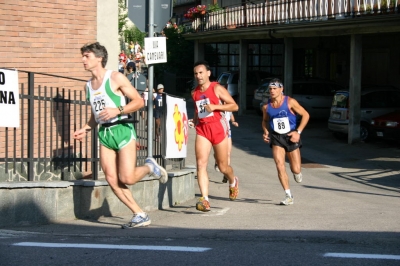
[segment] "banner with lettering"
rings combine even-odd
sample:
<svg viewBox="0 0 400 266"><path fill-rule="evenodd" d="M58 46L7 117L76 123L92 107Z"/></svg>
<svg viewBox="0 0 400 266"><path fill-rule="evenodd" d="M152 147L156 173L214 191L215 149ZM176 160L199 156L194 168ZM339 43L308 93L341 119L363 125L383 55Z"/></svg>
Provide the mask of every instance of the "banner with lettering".
<svg viewBox="0 0 400 266"><path fill-rule="evenodd" d="M0 69L0 112L1 116L0 121L0 127L20 127L20 113L19 102L18 79L18 73L16 70L12 70Z"/></svg>

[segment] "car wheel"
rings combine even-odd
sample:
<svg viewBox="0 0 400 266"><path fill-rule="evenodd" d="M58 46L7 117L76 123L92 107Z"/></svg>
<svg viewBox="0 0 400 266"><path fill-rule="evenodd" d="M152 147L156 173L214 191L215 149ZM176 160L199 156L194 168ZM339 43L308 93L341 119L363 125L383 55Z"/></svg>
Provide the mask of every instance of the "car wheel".
<svg viewBox="0 0 400 266"><path fill-rule="evenodd" d="M364 142L371 140L371 135L373 134L371 134L369 126L365 123L361 123L360 130L360 140L362 141L366 141Z"/></svg>

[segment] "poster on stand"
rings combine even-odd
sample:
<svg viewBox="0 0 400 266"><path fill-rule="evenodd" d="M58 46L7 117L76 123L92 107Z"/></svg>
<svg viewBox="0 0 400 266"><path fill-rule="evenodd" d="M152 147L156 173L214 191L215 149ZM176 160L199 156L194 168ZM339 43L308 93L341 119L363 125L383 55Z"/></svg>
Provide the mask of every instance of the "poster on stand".
<svg viewBox="0 0 400 266"><path fill-rule="evenodd" d="M188 136L188 119L185 99L177 97L172 96L167 94L166 97L166 139L166 145L164 157L167 159L176 158L186 158L187 154Z"/></svg>

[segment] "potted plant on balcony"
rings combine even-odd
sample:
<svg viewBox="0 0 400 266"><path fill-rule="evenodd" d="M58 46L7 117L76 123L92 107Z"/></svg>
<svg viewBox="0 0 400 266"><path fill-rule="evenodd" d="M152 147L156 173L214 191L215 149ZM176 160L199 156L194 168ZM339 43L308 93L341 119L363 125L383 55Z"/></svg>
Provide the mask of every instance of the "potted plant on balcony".
<svg viewBox="0 0 400 266"><path fill-rule="evenodd" d="M207 12L211 13L214 12L222 10L224 10L220 7L219 7L218 3L214 3L216 4L209 4L208 9L207 7Z"/></svg>
<svg viewBox="0 0 400 266"><path fill-rule="evenodd" d="M198 18L202 18L206 13L206 5L199 5L188 9L186 13L184 15L185 18L191 21L193 21L197 19Z"/></svg>

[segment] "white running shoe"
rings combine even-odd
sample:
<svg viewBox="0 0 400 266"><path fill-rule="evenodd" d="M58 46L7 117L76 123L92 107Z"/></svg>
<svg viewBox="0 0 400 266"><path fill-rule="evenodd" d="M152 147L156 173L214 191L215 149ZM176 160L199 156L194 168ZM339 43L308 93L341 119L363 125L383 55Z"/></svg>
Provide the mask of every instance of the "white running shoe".
<svg viewBox="0 0 400 266"><path fill-rule="evenodd" d="M294 197L293 196L289 196L287 193L284 200L279 203L282 205L293 205L294 201Z"/></svg>
<svg viewBox="0 0 400 266"><path fill-rule="evenodd" d="M215 163L214 167L215 171L220 172L220 170L217 163Z"/></svg>
<svg viewBox="0 0 400 266"><path fill-rule="evenodd" d="M144 217L140 215L136 214L134 214L134 215L130 222L126 224L123 224L122 227L124 229L139 227L147 226L151 224L151 221L149 217L146 213L144 213Z"/></svg>
<svg viewBox="0 0 400 266"><path fill-rule="evenodd" d="M145 161L145 165L147 165L150 167L151 173L150 171L151 176L155 177L155 178L159 179L160 183L166 183L168 180L168 174L166 170L157 163L155 159L148 157Z"/></svg>
<svg viewBox="0 0 400 266"><path fill-rule="evenodd" d="M298 174L293 174L294 179L297 183L301 183L302 181L302 173L301 172Z"/></svg>

